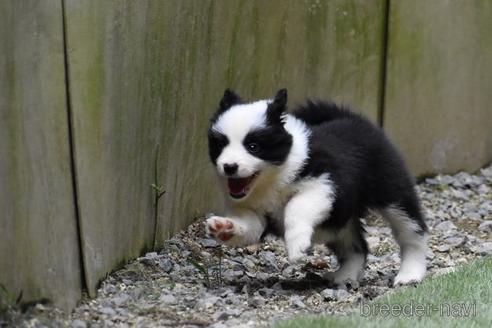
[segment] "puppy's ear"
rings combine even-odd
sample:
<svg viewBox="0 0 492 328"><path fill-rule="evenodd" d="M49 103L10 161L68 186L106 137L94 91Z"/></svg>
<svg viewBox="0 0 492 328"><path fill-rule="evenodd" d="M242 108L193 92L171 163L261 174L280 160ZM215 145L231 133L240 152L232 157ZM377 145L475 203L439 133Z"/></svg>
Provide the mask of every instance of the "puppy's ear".
<svg viewBox="0 0 492 328"><path fill-rule="evenodd" d="M219 106L217 110L211 119L211 124L215 123L219 116L227 110L233 105L241 103L241 100L239 96L233 91L229 89L226 89L222 98L219 104Z"/></svg>
<svg viewBox="0 0 492 328"><path fill-rule="evenodd" d="M280 106L285 107L287 103L287 89L283 88L283 89L278 90L274 99L274 103L275 103Z"/></svg>
<svg viewBox="0 0 492 328"><path fill-rule="evenodd" d="M280 89L276 94L274 99L269 105L267 111L267 117L268 123L273 124L271 125L278 124L282 124L284 123L282 119L283 115L287 109L286 105L287 105L287 89Z"/></svg>
<svg viewBox="0 0 492 328"><path fill-rule="evenodd" d="M223 96L222 100L220 101L219 110L223 111L227 109L235 104L239 103L241 100L239 96L233 91L229 89L226 89Z"/></svg>

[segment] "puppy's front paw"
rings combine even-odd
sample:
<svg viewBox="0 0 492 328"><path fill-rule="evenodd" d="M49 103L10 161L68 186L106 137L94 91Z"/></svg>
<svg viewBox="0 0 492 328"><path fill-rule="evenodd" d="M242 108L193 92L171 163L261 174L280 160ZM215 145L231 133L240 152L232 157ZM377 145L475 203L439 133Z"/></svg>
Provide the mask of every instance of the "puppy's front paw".
<svg viewBox="0 0 492 328"><path fill-rule="evenodd" d="M301 261L306 256L306 252L311 245L310 239L301 237L295 238L286 238L285 243L286 243L286 247L288 259L290 263L297 263Z"/></svg>
<svg viewBox="0 0 492 328"><path fill-rule="evenodd" d="M216 216L212 216L205 221L205 227L207 235L219 241L224 242L228 241L237 234L234 223L229 219L222 217Z"/></svg>

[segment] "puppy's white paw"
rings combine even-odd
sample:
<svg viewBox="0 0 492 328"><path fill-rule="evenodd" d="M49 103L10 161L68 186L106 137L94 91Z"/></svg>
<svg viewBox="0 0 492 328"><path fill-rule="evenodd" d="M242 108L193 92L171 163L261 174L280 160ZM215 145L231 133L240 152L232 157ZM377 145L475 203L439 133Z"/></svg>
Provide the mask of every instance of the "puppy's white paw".
<svg viewBox="0 0 492 328"><path fill-rule="evenodd" d="M424 278L426 271L426 267L425 256L423 252L418 253L414 254L410 254L414 256L408 256L404 257L401 264L400 269L397 275L394 280L393 287L404 285L414 284L420 282Z"/></svg>
<svg viewBox="0 0 492 328"><path fill-rule="evenodd" d="M402 272L400 271L397 275L394 280L393 286L396 287L404 285L408 285L418 283L422 280L425 274L425 271L419 270L421 271L410 271Z"/></svg>
<svg viewBox="0 0 492 328"><path fill-rule="evenodd" d="M212 216L205 221L205 228L207 235L219 241L223 242L227 242L237 234L237 230L232 220L222 217L216 216Z"/></svg>
<svg viewBox="0 0 492 328"><path fill-rule="evenodd" d="M288 251L288 261L292 264L296 264L301 262L304 257L305 259L306 254L305 252L295 251Z"/></svg>
<svg viewBox="0 0 492 328"><path fill-rule="evenodd" d="M309 238L305 238L301 236L296 237L298 238L286 238L285 243L286 243L286 247L288 259L290 263L297 263L301 261L306 256L306 252L311 245L311 242Z"/></svg>

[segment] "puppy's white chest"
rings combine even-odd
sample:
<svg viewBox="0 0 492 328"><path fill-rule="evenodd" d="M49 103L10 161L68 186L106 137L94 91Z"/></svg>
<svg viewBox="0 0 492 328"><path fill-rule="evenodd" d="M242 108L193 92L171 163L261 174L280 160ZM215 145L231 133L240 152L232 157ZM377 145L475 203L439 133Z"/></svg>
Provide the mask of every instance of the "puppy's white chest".
<svg viewBox="0 0 492 328"><path fill-rule="evenodd" d="M277 222L277 226L283 227L283 223L285 215L285 208L289 201L295 193L296 189L292 186L288 186L278 190L272 192L266 200L261 205L258 211L265 215L266 215Z"/></svg>

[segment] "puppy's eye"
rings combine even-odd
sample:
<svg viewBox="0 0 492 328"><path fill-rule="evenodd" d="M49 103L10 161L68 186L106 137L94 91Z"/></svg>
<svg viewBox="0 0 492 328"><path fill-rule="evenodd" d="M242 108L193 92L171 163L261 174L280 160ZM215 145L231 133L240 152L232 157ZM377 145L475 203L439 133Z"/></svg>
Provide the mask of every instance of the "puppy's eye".
<svg viewBox="0 0 492 328"><path fill-rule="evenodd" d="M257 143L253 143L253 142L247 145L248 150L253 153L255 153L259 151L259 145Z"/></svg>

